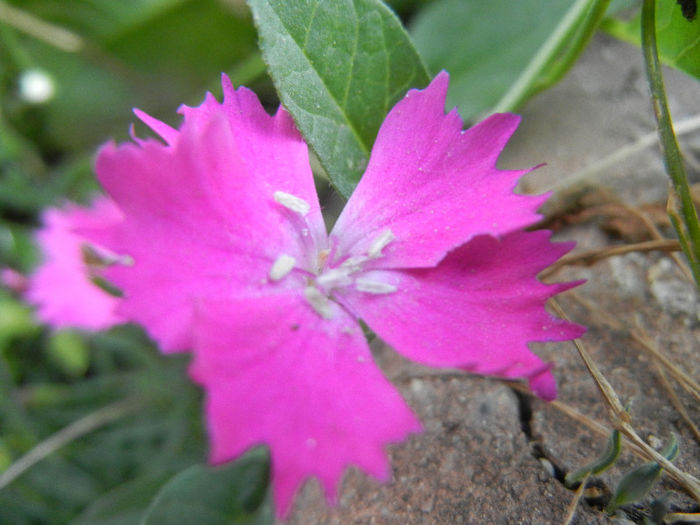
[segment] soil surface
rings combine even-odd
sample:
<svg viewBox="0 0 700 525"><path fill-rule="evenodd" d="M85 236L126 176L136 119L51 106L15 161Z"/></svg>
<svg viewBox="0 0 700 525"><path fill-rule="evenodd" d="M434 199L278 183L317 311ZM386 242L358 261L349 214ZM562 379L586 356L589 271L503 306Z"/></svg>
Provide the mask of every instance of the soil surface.
<svg viewBox="0 0 700 525"><path fill-rule="evenodd" d="M563 485L563 476L597 457L608 439L591 425L564 412L568 407L611 430L607 408L572 342L532 346L544 359L553 361L559 385L558 402L547 404L498 381L445 371L433 371L410 364L379 344L375 349L378 362L423 421L425 432L390 448L394 479L384 486L351 468L344 480L338 505L328 508L315 480L306 484L296 503L289 524L565 524L575 493ZM521 190L533 193L556 190L546 209L557 239L577 240L576 254L590 249L630 244L654 238L647 223L655 224L666 238L675 238L664 212L668 184L656 143L639 147L620 162L600 161L656 131L639 49L599 35L564 82L530 101L523 111L523 122L501 159L501 167L523 167L548 162L524 180ZM640 337L663 352L696 381L700 381L698 297L694 287L667 252L634 253L603 259L589 267L566 267L547 279L555 281L585 279L588 283L561 296L559 302L570 318L590 327L582 343L629 410L633 426L642 438L659 448L675 433L681 449L674 464L700 478L700 445L674 406L654 359L639 344ZM697 504L673 481L664 476L648 497L611 518L601 509L623 474L645 462L626 446L616 466L591 479L571 524L640 523L652 513L652 501L669 491L666 503L671 512L700 512ZM676 124L700 113L700 84L679 72L666 70L668 97ZM692 181L700 180L700 130L680 136ZM666 373L680 402L696 425L700 420L699 404Z"/></svg>

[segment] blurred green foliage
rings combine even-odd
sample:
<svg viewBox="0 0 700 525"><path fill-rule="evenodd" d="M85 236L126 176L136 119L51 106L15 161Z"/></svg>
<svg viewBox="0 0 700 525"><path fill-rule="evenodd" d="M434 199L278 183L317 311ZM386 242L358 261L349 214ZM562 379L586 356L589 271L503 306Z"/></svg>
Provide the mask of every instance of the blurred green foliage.
<svg viewBox="0 0 700 525"><path fill-rule="evenodd" d="M657 44L661 61L668 65L686 72L700 80L700 17L690 21L683 16L681 7L676 1L666 0L657 3L656 16L656 32ZM621 18L609 18L601 28L619 39L633 43L639 46L641 42L641 15L637 13L629 19Z"/></svg>
<svg viewBox="0 0 700 525"><path fill-rule="evenodd" d="M98 189L91 169L96 146L110 138L125 140L134 117L130 109L135 106L174 124L179 122L175 110L182 103L198 105L207 89L218 93L221 72L228 72L236 83L256 84L270 106L277 104L256 46L256 35L249 13L241 3L212 0L23 0L0 2L0 265L28 272L38 260L31 238L42 208L68 199L84 201ZM0 490L0 523L25 524L77 523L138 524L155 495L167 481L183 469L206 461L206 444L201 422L201 393L186 377L187 357L163 357L138 328L127 326L92 335L69 331L53 333L37 324L28 308L4 290L0 292L0 472L56 432L114 402L126 399L140 400L137 410L78 438L30 468ZM26 82L33 71L52 85L53 93L39 101Z"/></svg>
<svg viewBox="0 0 700 525"><path fill-rule="evenodd" d="M485 113L495 105L517 78L569 8L571 3L558 0L524 0L516 2L501 0L486 2L465 2L461 0L439 0L417 14L411 25L411 33L418 48L433 74L442 69L448 70L452 78L447 103L449 107L457 106L463 118L469 121Z"/></svg>

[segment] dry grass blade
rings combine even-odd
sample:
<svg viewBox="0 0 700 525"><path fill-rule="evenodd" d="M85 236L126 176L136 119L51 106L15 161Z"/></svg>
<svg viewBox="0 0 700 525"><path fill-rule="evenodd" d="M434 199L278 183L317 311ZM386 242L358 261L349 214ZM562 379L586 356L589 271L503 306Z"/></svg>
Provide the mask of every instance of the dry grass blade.
<svg viewBox="0 0 700 525"><path fill-rule="evenodd" d="M600 371L580 340L574 340L577 349L589 372L593 378L608 408L609 416L614 427L630 440L648 460L656 462L665 470L667 475L680 485L700 504L700 482L693 476L682 471L661 454L646 443L636 432L632 426L630 418L611 385ZM556 301L552 300L552 305L556 312L563 318L568 318Z"/></svg>
<svg viewBox="0 0 700 525"><path fill-rule="evenodd" d="M622 323L618 322L614 316L598 307L575 292L571 291L568 296L588 310L603 324L615 330L626 332L631 339L640 345L643 350L662 365L681 386L700 401L700 385L677 365L667 357L658 349L653 341L639 324L633 329L626 328Z"/></svg>
<svg viewBox="0 0 700 525"><path fill-rule="evenodd" d="M625 208L631 213L640 219L645 225L653 237L658 240L666 239L664 237L657 227L647 214L635 207L625 205ZM683 273L688 281L693 282L693 278L691 270L678 253L670 253L670 255L674 261Z"/></svg>
<svg viewBox="0 0 700 525"><path fill-rule="evenodd" d="M554 188L553 195L545 206L545 215L550 216L555 215L566 208L566 202L572 198L581 188L594 183L605 174L607 180L615 174L609 169L619 163L633 157L648 148L658 144L658 133L654 131L640 137L635 141L595 161L571 175ZM677 137L696 132L700 129L700 114L675 123L674 127Z"/></svg>
<svg viewBox="0 0 700 525"><path fill-rule="evenodd" d="M634 252L645 252L654 251L675 252L680 250L680 245L678 241L665 239L658 239L637 243L589 250L569 255L562 258L550 266L539 275L543 278L550 276L555 273L563 267L575 265L589 265L606 258Z"/></svg>
<svg viewBox="0 0 700 525"><path fill-rule="evenodd" d="M676 394L667 378L665 372L661 366L657 361L656 366L659 377L664 388L667 392L674 407L680 415L683 420L688 426L698 442L700 443L700 431L696 425L692 421L685 408Z"/></svg>
<svg viewBox="0 0 700 525"><path fill-rule="evenodd" d="M586 474L580 485L576 491L573 498L568 507L567 515L562 525L570 525L573 521L581 498L584 492L586 484L589 478L590 474Z"/></svg>
<svg viewBox="0 0 700 525"><path fill-rule="evenodd" d="M651 339L642 328L638 326L635 330L630 331L631 338L635 341L650 355L666 368L673 377L690 393L700 401L700 386L696 381L683 371L668 358L656 347Z"/></svg>

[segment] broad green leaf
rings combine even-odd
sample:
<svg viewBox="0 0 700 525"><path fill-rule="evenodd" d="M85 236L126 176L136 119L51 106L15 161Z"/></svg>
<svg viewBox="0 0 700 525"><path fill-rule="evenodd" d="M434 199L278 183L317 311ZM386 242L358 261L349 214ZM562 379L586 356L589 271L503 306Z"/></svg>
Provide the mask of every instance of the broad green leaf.
<svg viewBox="0 0 700 525"><path fill-rule="evenodd" d="M143 520L141 525L197 525L264 524L272 522L272 514L270 506L266 500L268 477L268 463L266 451L259 448L253 450L237 461L218 467L196 465L186 469L170 480L154 498Z"/></svg>
<svg viewBox="0 0 700 525"><path fill-rule="evenodd" d="M691 22L684 18L680 6L672 0L657 1L656 8L657 43L660 59L666 64L686 72L700 80L700 16ZM640 26L641 14L637 14L633 19L626 21L613 18L605 20L601 27L615 37L639 46L641 38L641 31Z"/></svg>
<svg viewBox="0 0 700 525"><path fill-rule="evenodd" d="M167 480L167 476L159 474L145 476L129 481L102 495L94 501L75 519L71 521L71 525L93 525L97 523L101 525L134 525L142 518L151 500Z"/></svg>
<svg viewBox="0 0 700 525"><path fill-rule="evenodd" d="M451 79L447 102L449 107L457 105L463 118L467 120L473 120L493 107L527 66L531 59L572 4L568 1L554 0L493 0L486 2L478 0L439 0L423 8L411 25L410 30L415 44L431 71L448 70Z"/></svg>
<svg viewBox="0 0 700 525"><path fill-rule="evenodd" d="M283 104L293 116L302 134L318 156L333 184L344 196L349 196L363 173L377 132L387 112L411 87L423 87L428 83L429 77L421 60L396 16L380 0L249 0L260 39L260 47Z"/></svg>

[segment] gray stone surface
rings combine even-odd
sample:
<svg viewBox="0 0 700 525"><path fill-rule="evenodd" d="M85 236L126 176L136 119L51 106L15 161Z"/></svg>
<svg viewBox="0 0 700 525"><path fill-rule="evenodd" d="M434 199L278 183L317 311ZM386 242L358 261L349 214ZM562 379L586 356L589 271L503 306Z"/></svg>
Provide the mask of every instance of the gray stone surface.
<svg viewBox="0 0 700 525"><path fill-rule="evenodd" d="M597 456L606 439L561 412L556 406L531 398L522 406L510 387L492 380L448 373L438 374L407 363L385 348L377 348L377 360L421 418L427 431L390 448L394 480L383 486L351 469L344 481L338 506L328 508L315 481L306 485L295 505L289 524L562 524L574 494L552 475L576 469ZM673 407L661 383L654 363L629 337L628 330L643 327L653 341L697 381L700 377L700 335L697 292L667 255L634 253L605 260L590 268L566 268L554 280L585 279L589 282L575 291L590 307L584 306L569 293L560 300L570 317L590 327L583 342L624 403L629 403L633 422L642 437L660 444L673 432L678 437L681 452L675 463L693 475L700 476L700 446ZM526 192L542 192L554 187L564 194L568 181L589 165L655 129L638 49L599 35L575 69L561 84L533 99L523 110L523 122L502 160L502 167L519 167L547 162L521 185ZM634 205L649 203L664 207L667 182L656 147L650 147L621 162L588 177L589 185L609 187L608 199ZM608 426L607 412L596 387L571 343L532 346L547 360L555 361L560 402ZM578 215L559 222L558 239L576 239L579 249L597 248L631 241L610 236L602 230L604 217L594 209L585 219ZM700 85L679 72L667 72L669 99L677 121L700 112ZM593 499L580 503L573 524L641 523L649 499L617 521L600 512ZM616 466L594 480L603 496L611 491L624 472L643 461L626 451ZM697 511L699 507L672 482L665 479L653 492L654 498L669 490L674 510ZM679 398L697 425L700 420L698 401L676 387ZM682 139L690 155L700 156L700 132ZM529 433L524 431L522 421L529 422ZM614 320L620 327L611 329L609 321Z"/></svg>

